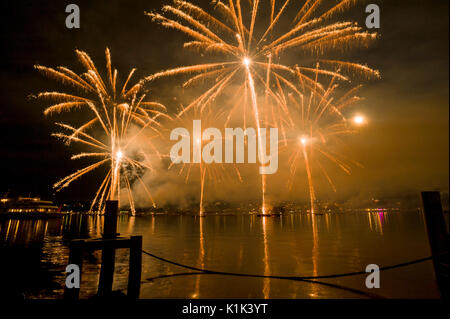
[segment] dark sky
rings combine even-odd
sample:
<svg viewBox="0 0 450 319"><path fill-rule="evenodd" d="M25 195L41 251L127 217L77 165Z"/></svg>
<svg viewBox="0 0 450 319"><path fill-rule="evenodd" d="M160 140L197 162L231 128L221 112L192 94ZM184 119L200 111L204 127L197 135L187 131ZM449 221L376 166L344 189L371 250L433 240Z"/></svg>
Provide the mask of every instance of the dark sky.
<svg viewBox="0 0 450 319"><path fill-rule="evenodd" d="M105 46L111 49L113 62L120 71L138 67L138 76L144 76L167 68L190 63L192 58L181 51L183 41L187 38L176 31L168 31L154 24L144 15L144 11L158 10L165 1L112 0L108 1L33 1L16 0L1 2L2 24L0 132L0 193L10 190L47 196L51 195L51 184L80 167L78 163L70 160L70 150L49 135L54 129L55 118L47 118L42 114L45 104L27 99L28 95L51 88L52 82L43 78L33 68L34 64L53 66L65 65L76 69L80 66L73 51L77 48L84 50L103 65ZM401 0L389 1L362 1L350 14L362 24L365 17L365 3L378 3L381 8L381 37L377 44L368 50L356 51L354 58L381 71L382 80L367 83L361 94L366 98L362 108L370 120L369 124L355 140L353 152L366 169L355 171L351 177L343 178L341 196L348 197L376 195L401 194L427 189L448 190L449 165L448 78L449 47L448 42L448 0ZM96 176L94 175L76 183L60 196L86 199L95 187ZM65 6L70 3L79 4L81 11L81 29L66 29L65 24ZM166 87L159 87L162 96L169 93Z"/></svg>

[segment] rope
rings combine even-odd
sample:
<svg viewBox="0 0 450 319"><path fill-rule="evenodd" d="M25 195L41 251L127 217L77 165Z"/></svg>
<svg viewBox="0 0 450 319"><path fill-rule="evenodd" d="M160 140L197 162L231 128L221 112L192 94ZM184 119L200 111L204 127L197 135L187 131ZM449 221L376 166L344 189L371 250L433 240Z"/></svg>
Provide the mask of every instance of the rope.
<svg viewBox="0 0 450 319"><path fill-rule="evenodd" d="M360 295L375 299L385 299L380 296L373 293L367 292L360 290L339 285L330 283L323 282L316 280L308 280L297 280L299 281L322 285L333 288L344 290ZM153 280L166 278L183 276L200 275L217 275L212 273L196 272L183 272L185 273L180 273L161 275L153 277L147 278L143 283L153 282Z"/></svg>
<svg viewBox="0 0 450 319"><path fill-rule="evenodd" d="M193 272L179 273L167 275L161 275L156 277L148 278L147 281L151 281L157 279L180 276L193 275L207 275L205 274L219 275L260 278L279 279L306 282L323 285L330 287L348 291L371 298L379 299L384 297L375 294L356 289L334 284L318 281L318 279L326 279L344 277L366 274L368 273L365 271L360 271L337 274L317 276L280 276L268 275L248 274L228 272L217 271L199 268L175 262L158 256L144 250L142 250L143 253L151 257L170 264L195 271L197 272ZM443 255L432 256L401 263L395 265L387 266L379 268L379 271L394 269L420 263L439 257ZM445 253L444 255L449 253Z"/></svg>
<svg viewBox="0 0 450 319"><path fill-rule="evenodd" d="M299 280L304 280L325 279L343 277L367 274L367 271L361 271L345 273L317 276L283 276L269 275L247 274L227 272L218 271L203 269L182 264L160 257L143 250L143 253L154 258L164 262L184 268L208 274L224 275L233 276L248 277L265 278L276 279ZM379 268L379 271L389 270L391 269L403 267L419 263L433 259L433 255L429 257L423 258L411 261L389 266Z"/></svg>

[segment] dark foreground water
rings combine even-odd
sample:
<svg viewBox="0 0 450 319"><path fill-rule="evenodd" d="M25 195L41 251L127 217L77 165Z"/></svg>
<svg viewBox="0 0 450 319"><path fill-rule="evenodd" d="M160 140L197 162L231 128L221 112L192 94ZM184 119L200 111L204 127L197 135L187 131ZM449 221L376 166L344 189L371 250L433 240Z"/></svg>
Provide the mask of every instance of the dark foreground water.
<svg viewBox="0 0 450 319"><path fill-rule="evenodd" d="M290 276L324 275L364 270L368 264L376 264L382 267L430 256L430 252L422 213L416 211L375 213L360 212L317 215L313 217L307 214L286 214L280 217L260 217L253 215L210 215L203 218L183 215L159 215L136 217L120 216L118 226L121 235L143 235L143 249L160 256L183 264L219 271ZM64 270L68 262L68 241L75 238L98 237L102 232L103 217L73 214L60 219L44 220L9 220L0 222L0 265L1 294L8 297L43 298L62 298L65 278ZM219 275L201 275L177 276L146 280L153 277L190 271L143 255L143 270L141 290L141 298L359 298L363 296L344 290L310 283L272 279L230 277ZM365 289L365 276L360 276L323 280L326 282L374 293L387 298L439 298L431 261L381 272L381 289ZM96 294L101 252L95 252L85 256L81 295L82 299ZM126 292L128 269L128 250L119 250L116 257L115 281L113 289Z"/></svg>

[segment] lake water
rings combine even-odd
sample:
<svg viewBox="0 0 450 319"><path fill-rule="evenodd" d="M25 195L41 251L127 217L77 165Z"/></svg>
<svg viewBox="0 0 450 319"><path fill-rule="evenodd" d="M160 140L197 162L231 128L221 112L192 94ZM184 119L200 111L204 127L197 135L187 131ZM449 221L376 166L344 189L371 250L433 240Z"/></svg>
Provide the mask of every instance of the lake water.
<svg viewBox="0 0 450 319"><path fill-rule="evenodd" d="M187 215L156 215L132 217L125 215L119 217L118 230L122 236L143 235L143 249L161 257L187 265L219 271L269 275L296 276L324 275L364 270L368 264L387 266L430 256L430 252L423 215L418 211L391 212L358 212L332 213L314 216L304 213L293 213L275 217L259 217L255 215L209 215L203 218ZM46 298L62 298L65 278L64 270L68 262L68 243L71 239L101 236L103 217L90 215L72 214L60 219L40 220L8 220L0 222L0 249L2 291L7 297ZM148 278L190 271L143 255L141 298L364 298L350 291L312 283L274 279L248 278L213 275L191 275L166 277L152 280ZM372 293L389 298L439 298L431 260L422 263L381 272L381 289L366 289L365 284L366 275L322 280L325 282ZM100 266L101 252L96 252L85 255L80 297L86 298L96 294ZM128 259L127 249L117 251L113 290L127 291Z"/></svg>

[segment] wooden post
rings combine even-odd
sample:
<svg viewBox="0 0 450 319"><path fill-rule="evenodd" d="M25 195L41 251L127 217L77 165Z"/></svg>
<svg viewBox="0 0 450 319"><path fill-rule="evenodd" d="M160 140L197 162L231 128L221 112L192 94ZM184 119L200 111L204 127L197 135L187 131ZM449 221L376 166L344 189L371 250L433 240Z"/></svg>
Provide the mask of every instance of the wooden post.
<svg viewBox="0 0 450 319"><path fill-rule="evenodd" d="M107 296L111 294L112 290L114 273L115 263L115 248L105 247L102 251L102 259L99 282L98 293L96 293L100 296ZM117 227L118 205L118 201L114 201L106 201L104 221L104 229L103 238L113 238L117 237Z"/></svg>
<svg viewBox="0 0 450 319"><path fill-rule="evenodd" d="M81 284L82 269L83 257L83 246L85 241L83 240L71 240L69 248L70 246L69 264L73 264L78 265L80 273L79 272L80 278L80 286ZM65 287L64 298L67 300L77 300L79 297L79 293L80 289L78 288L69 288Z"/></svg>
<svg viewBox="0 0 450 319"><path fill-rule="evenodd" d="M434 268L439 289L442 297L447 299L449 295L448 286L448 279L449 251L448 252L449 245L448 241L449 239L443 214L440 196L440 193L436 191L431 191L429 192L422 192L422 199L425 218L430 246L433 259Z"/></svg>
<svg viewBox="0 0 450 319"><path fill-rule="evenodd" d="M116 200L108 200L107 202L106 200L104 219L104 227L103 238L113 238L118 236L117 229L118 206L118 201Z"/></svg>
<svg viewBox="0 0 450 319"><path fill-rule="evenodd" d="M98 290L97 295L101 297L111 297L114 276L115 256L115 250L122 248L130 248L128 288L128 297L132 299L139 299L142 267L142 236L118 237L117 229L118 201L106 201L103 238L71 241L70 248L69 263L78 265L80 270L80 279L82 270L82 258L83 250L102 250L102 260ZM65 288L65 299L78 299L79 295L79 289L71 289Z"/></svg>
<svg viewBox="0 0 450 319"><path fill-rule="evenodd" d="M129 266L129 272L128 283L127 296L132 299L138 299L140 292L141 271L142 255L142 236L132 236L131 239L130 249Z"/></svg>

